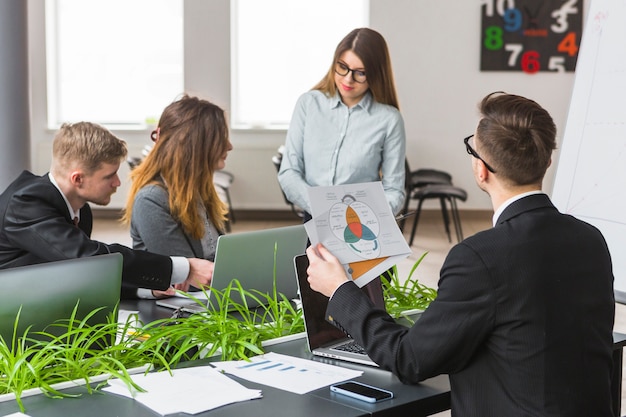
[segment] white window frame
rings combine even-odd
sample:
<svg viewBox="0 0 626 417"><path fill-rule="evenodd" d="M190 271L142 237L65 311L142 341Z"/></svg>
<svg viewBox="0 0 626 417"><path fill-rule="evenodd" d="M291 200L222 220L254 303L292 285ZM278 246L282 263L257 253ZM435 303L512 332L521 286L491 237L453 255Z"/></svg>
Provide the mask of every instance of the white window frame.
<svg viewBox="0 0 626 417"><path fill-rule="evenodd" d="M59 22L63 7L81 7L96 4L95 0L78 0L77 6L71 6L71 0L46 0L47 125L51 129L56 129L61 123L86 120L105 125L110 128L120 128L129 130L144 129L158 118L163 108L184 91L184 81L183 0L162 0L169 13L155 13L157 6L156 0L102 0L109 15L80 20L77 24L91 25L83 30L87 33L91 26L98 28L92 38L71 37L67 39L71 53L63 55L59 43L63 34ZM81 68L73 75L88 88L65 87L62 73L73 71L77 67ZM120 47L120 55L116 56L115 45L135 46L126 50ZM94 45L81 44L85 39L93 39ZM61 59L72 60L72 65L66 65ZM178 13L181 20L171 20ZM111 83L103 82L108 76ZM100 68L106 69L98 74Z"/></svg>
<svg viewBox="0 0 626 417"><path fill-rule="evenodd" d="M294 0L231 0L231 125L237 129L286 129L297 98L323 78L329 68L335 48L342 38L353 29L369 25L369 0L318 0L314 1Z"/></svg>

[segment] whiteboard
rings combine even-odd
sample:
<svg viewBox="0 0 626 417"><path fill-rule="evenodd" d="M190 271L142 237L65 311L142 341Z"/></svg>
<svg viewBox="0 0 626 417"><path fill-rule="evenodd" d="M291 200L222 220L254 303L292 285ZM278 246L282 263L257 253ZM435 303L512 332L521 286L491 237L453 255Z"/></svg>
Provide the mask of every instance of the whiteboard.
<svg viewBox="0 0 626 417"><path fill-rule="evenodd" d="M559 210L572 215L599 228L605 237L611 253L615 278L615 295L619 302L626 302L626 0L592 0L589 11L579 53L572 96L553 186L552 199Z"/></svg>

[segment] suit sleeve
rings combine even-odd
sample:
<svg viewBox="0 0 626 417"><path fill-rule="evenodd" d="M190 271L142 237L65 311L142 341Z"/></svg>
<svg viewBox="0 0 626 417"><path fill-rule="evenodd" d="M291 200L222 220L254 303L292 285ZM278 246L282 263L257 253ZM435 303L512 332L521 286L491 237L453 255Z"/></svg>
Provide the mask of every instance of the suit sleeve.
<svg viewBox="0 0 626 417"><path fill-rule="evenodd" d="M107 244L90 239L89 234L71 224L64 201L53 185L35 184L15 194L8 205L5 220L5 236L12 245L30 256L31 263L56 261L117 252L123 254L123 274L122 279L125 286L150 288L163 290L168 288L171 281L172 263L169 257L134 250L119 244Z"/></svg>
<svg viewBox="0 0 626 417"><path fill-rule="evenodd" d="M459 244L451 250L442 268L437 297L411 328L396 323L386 312L374 308L365 295L353 284L342 285L335 293L329 303L327 314L329 321L344 330L367 349L369 356L383 368L391 371L406 383L414 383L444 373L452 373L463 369L483 343L493 325L495 314L495 302L489 279L481 259L467 246Z"/></svg>

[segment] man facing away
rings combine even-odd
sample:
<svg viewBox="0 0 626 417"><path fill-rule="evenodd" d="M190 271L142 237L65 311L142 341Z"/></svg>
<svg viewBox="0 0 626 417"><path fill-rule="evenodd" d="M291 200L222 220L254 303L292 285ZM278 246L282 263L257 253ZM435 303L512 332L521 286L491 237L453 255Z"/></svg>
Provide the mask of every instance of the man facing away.
<svg viewBox="0 0 626 417"><path fill-rule="evenodd" d="M335 257L321 245L309 248L309 283L313 289L331 297L327 311L328 320L348 332L382 368L390 370L406 383L414 383L441 374L450 374L452 416L502 417L529 416L612 416L610 386L612 363L614 304L612 263L606 241L596 228L571 216L559 213L540 188L555 146L556 128L550 115L535 102L516 95L494 93L485 97L480 104L481 117L474 135L465 139L466 150L472 157L472 168L477 185L490 196L494 210L493 227L468 238L451 249L441 269L437 297L410 329L399 325L383 311L375 309L346 275Z"/></svg>
<svg viewBox="0 0 626 417"><path fill-rule="evenodd" d="M202 259L175 257L169 257L131 249L119 244L106 244L90 239L93 222L91 209L88 203L107 205L120 183L118 168L128 152L125 143L103 127L89 122L81 122L73 124L64 124L54 137L51 170L41 177L24 170L0 196L0 218L2 225L0 232L0 269L117 252L123 255L122 298L132 298L137 296L152 297L151 290L155 290L154 295L172 294L174 288L185 290L191 285L202 287L210 284L213 271L213 263Z"/></svg>

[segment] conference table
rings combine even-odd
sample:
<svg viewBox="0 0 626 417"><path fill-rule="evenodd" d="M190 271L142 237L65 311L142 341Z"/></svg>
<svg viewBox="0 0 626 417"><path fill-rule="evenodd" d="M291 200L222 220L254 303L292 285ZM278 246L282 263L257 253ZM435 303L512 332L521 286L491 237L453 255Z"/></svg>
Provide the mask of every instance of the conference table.
<svg viewBox="0 0 626 417"><path fill-rule="evenodd" d="M308 359L357 370L364 372L354 380L393 391L394 398L375 405L333 393L325 387L301 395L248 381L234 376L230 377L248 388L262 390L263 398L228 405L196 415L202 417L245 416L292 416L313 417L329 415L346 417L357 416L393 416L400 415L427 416L450 409L450 387L447 375L435 377L416 385L404 385L390 372L373 367L336 360L314 357L308 350L304 334L288 341L265 347L266 351ZM63 391L72 394L81 394L78 398L55 399L40 395L23 398L26 414L33 417L58 417L71 415L96 417L123 416L146 417L159 415L134 400L105 392L87 393L86 388L77 387ZM614 333L614 369L612 382L614 415L621 415L621 403L623 348L626 344L626 334ZM137 312L141 321L147 322L172 316L172 310L158 306L151 300L124 300L120 309ZM0 402L0 417L19 411L16 401ZM208 359L181 364L185 366L206 365ZM170 416L186 416L181 413Z"/></svg>
<svg viewBox="0 0 626 417"><path fill-rule="evenodd" d="M395 416L399 415L428 416L450 408L450 387L448 377L444 375L429 379L417 385L406 385L401 383L398 378L389 372L378 368L335 360L315 357L308 351L305 335L301 335L286 342L266 346L266 351L312 360L356 370L363 371L362 375L353 379L392 391L395 398L376 404L371 404L338 394L331 393L329 387L324 387L302 395L255 383L230 375L228 376L248 388L262 390L262 398L228 405L196 415L201 417L292 416L306 417L333 416L351 417L356 416ZM86 389L78 387L62 391L74 394L81 394L79 398L55 399L40 395L23 398L26 414L33 417L87 416L92 417L128 416L137 417L159 416L135 400L105 392L87 393ZM172 316L173 310L158 306L151 300L123 300L120 309L137 312L142 323ZM0 417L19 411L16 401L0 402ZM183 363L182 366L206 365L209 359ZM168 416L189 416L181 413Z"/></svg>

